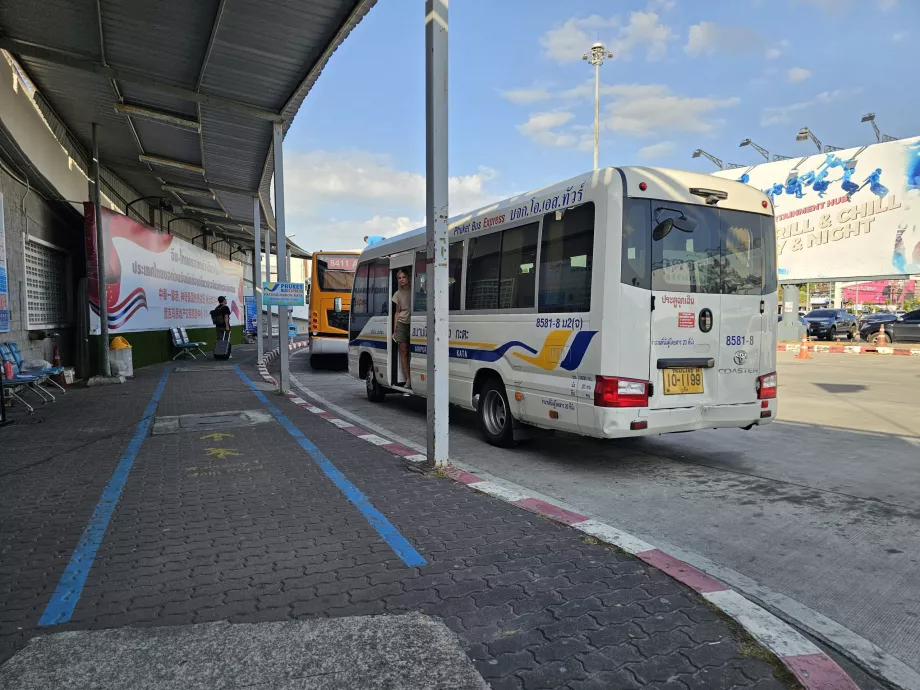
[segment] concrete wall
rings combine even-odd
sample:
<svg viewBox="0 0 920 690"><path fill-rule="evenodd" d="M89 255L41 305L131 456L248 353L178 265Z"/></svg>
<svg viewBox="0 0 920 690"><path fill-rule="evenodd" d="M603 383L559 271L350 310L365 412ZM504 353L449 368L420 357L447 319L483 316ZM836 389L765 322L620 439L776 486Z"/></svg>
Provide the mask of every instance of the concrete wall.
<svg viewBox="0 0 920 690"><path fill-rule="evenodd" d="M30 340L26 314L24 243L26 235L43 240L69 252L72 295L75 297L77 281L85 275L82 219L65 205L48 202L0 169L0 191L3 195L3 217L7 250L11 333L0 333L0 342L17 342L23 350L24 358L52 359L52 340ZM76 356L75 299L72 299L71 320L70 327L55 330L60 333L59 344L62 361L65 365L74 365Z"/></svg>

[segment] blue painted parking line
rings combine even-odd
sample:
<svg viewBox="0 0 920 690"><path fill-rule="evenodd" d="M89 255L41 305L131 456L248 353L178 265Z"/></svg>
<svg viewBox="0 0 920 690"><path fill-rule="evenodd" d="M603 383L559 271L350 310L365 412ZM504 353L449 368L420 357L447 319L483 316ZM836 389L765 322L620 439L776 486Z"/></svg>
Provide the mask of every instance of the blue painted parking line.
<svg viewBox="0 0 920 690"><path fill-rule="evenodd" d="M240 369L238 365L234 367L241 378L284 428L299 444L356 508L361 512L371 525L407 566L414 567L427 565L427 561L399 532L380 511L373 506L365 495L347 479L310 439L303 434L288 418L269 402L266 397Z"/></svg>
<svg viewBox="0 0 920 690"><path fill-rule="evenodd" d="M129 473L148 431L171 369L167 369L162 375L131 440L105 488L102 495L50 600L39 622L39 626L50 626L67 622L71 617L80 595L127 479Z"/></svg>

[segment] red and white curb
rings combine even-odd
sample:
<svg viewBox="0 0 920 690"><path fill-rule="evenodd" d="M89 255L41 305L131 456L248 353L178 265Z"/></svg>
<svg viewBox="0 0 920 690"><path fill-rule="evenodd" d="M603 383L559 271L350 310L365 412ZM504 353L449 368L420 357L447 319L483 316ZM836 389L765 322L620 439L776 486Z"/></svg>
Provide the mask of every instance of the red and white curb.
<svg viewBox="0 0 920 690"><path fill-rule="evenodd" d="M867 354L913 356L920 356L920 349L914 348L900 348L884 346L830 344L826 345L818 344L808 344L807 348L810 352L842 354ZM784 344L777 344L777 351L798 353L802 348L801 343Z"/></svg>
<svg viewBox="0 0 920 690"><path fill-rule="evenodd" d="M750 635L779 658L808 690L858 690L858 686L834 660L817 646L787 623L714 578L645 541L611 526L539 498L529 496L526 488L506 482L498 483L451 466L446 473L458 483L554 521L571 527L633 555L696 591L708 601L738 622ZM290 391L285 396L299 407L356 436L410 462L421 463L427 459L424 454L365 429L305 400ZM258 364L260 374L267 382L278 385L263 364Z"/></svg>

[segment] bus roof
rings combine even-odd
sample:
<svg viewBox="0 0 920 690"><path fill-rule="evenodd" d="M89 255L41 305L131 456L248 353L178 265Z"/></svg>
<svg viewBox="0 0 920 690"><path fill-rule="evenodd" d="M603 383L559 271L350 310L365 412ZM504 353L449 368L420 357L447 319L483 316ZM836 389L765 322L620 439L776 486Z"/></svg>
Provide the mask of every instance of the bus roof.
<svg viewBox="0 0 920 690"><path fill-rule="evenodd" d="M624 186L629 197L668 199L691 204L707 204L705 191L725 192L729 197L720 203L718 208L728 208L768 215L773 215L772 204L766 194L751 186L737 181L718 178L708 174L673 169L636 166L603 168L509 198L449 219L449 227L451 231L481 217L489 217L537 199L569 194L580 189L584 191L613 185ZM361 254L369 259L410 250L419 246L419 237L425 235L426 228L422 227L377 242L365 248ZM642 189L639 184L645 182L646 188ZM576 204L568 203L558 208Z"/></svg>

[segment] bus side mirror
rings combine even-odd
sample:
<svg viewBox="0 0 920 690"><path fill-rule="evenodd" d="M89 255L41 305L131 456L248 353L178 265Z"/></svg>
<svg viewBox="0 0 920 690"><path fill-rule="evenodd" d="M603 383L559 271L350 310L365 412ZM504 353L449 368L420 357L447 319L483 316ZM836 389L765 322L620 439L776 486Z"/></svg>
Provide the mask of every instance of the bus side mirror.
<svg viewBox="0 0 920 690"><path fill-rule="evenodd" d="M334 310L337 314L338 313L342 312L342 298L337 296L334 300Z"/></svg>
<svg viewBox="0 0 920 690"><path fill-rule="evenodd" d="M670 233L674 226L673 220L669 218L663 221L656 226L652 233L653 240L658 241L662 240Z"/></svg>

